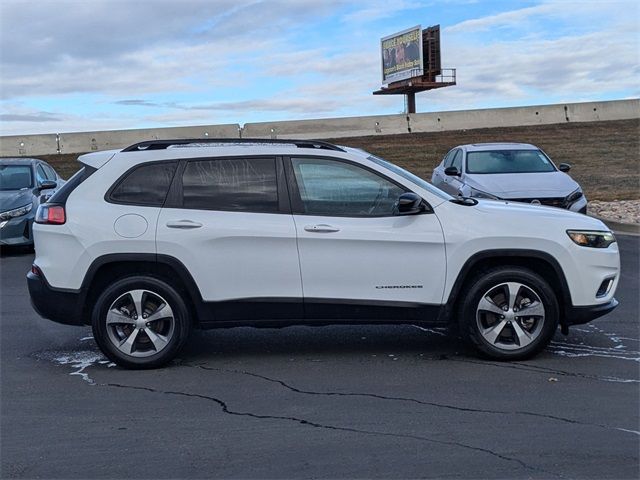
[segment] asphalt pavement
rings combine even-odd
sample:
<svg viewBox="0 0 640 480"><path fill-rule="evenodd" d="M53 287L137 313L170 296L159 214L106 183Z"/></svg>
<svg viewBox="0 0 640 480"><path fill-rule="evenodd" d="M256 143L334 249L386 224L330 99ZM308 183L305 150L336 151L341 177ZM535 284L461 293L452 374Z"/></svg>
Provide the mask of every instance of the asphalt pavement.
<svg viewBox="0 0 640 480"><path fill-rule="evenodd" d="M639 237L619 236L623 268L617 296L621 303L614 312L587 325L572 328L568 338L558 332L549 348L531 361L507 363L479 360L469 348L435 330L406 326L342 326L271 329L239 328L195 333L179 359L167 368L151 371L125 371L108 363L97 349L88 327L63 326L41 319L30 307L25 278L32 254L4 250L0 259L0 454L2 478L612 478L638 478L640 440Z"/></svg>

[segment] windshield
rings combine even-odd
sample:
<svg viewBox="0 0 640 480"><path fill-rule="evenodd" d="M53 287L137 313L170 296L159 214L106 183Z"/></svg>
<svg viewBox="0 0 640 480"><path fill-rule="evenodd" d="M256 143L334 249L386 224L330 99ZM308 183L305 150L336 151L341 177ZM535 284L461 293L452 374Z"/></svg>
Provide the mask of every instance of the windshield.
<svg viewBox="0 0 640 480"><path fill-rule="evenodd" d="M538 150L497 150L495 151L479 151L467 153L467 173L472 174L524 173L555 172L555 167L542 151Z"/></svg>
<svg viewBox="0 0 640 480"><path fill-rule="evenodd" d="M29 188L32 186L32 173L30 165L0 165L0 190L4 191L13 190L19 190Z"/></svg>
<svg viewBox="0 0 640 480"><path fill-rule="evenodd" d="M387 169L409 181L415 184L441 198L444 200L450 200L454 197L452 197L446 193L429 183L425 180L406 170L394 164L374 155L370 155L367 159Z"/></svg>

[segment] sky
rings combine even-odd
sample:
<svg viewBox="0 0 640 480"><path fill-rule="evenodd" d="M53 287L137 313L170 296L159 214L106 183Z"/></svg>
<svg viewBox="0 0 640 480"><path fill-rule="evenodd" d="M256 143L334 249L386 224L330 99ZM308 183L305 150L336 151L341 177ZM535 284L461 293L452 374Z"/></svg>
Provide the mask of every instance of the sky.
<svg viewBox="0 0 640 480"><path fill-rule="evenodd" d="M0 135L4 135L218 124L403 113L403 96L372 96L381 85L380 38L416 25L441 25L442 67L457 69L457 86L417 94L417 111L423 112L620 99L640 97L640 3L636 0L513 0L509 1L457 0L264 0L1 0L0 9Z"/></svg>

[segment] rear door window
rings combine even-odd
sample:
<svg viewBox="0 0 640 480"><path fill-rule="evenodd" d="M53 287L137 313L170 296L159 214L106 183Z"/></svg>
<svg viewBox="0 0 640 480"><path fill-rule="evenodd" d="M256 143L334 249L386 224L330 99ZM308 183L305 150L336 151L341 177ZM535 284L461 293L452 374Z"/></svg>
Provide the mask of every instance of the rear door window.
<svg viewBox="0 0 640 480"><path fill-rule="evenodd" d="M109 195L109 200L114 203L130 204L148 206L162 206L165 200L177 166L177 162L157 162L159 163L143 164L128 172L114 187Z"/></svg>
<svg viewBox="0 0 640 480"><path fill-rule="evenodd" d="M187 161L182 177L183 208L212 210L254 212L259 213L279 213L277 176L275 156L265 158L240 158Z"/></svg>

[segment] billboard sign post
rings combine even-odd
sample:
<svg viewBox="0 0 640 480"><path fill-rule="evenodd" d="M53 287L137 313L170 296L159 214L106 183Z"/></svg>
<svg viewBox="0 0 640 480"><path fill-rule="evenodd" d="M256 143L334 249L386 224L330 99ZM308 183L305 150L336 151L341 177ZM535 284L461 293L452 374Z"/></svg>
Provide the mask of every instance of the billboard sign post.
<svg viewBox="0 0 640 480"><path fill-rule="evenodd" d="M406 79L423 75L422 30L420 25L419 25L385 37L381 39L382 83L387 84Z"/></svg>

